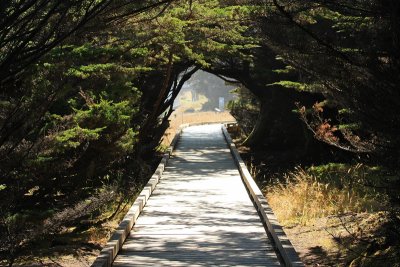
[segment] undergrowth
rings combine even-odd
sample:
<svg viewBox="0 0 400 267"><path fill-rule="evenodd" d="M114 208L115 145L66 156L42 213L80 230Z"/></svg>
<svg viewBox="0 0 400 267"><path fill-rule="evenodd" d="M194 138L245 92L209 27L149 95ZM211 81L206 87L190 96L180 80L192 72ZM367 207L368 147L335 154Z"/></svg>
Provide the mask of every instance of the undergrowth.
<svg viewBox="0 0 400 267"><path fill-rule="evenodd" d="M0 260L0 265L5 264L10 266L15 263L27 266L41 262L56 255L61 262L64 257L72 254L72 250L79 249L89 256L93 254L93 250L99 250L109 238L110 234L116 227L126 212L136 195L136 190L132 190L132 193L128 194L118 191L115 187L106 186L97 194L76 204L76 205L50 215L44 214L40 220L37 214L29 214L19 213L13 216L5 217L0 218L0 227L5 228L8 235L1 239L1 255L4 260Z"/></svg>
<svg viewBox="0 0 400 267"><path fill-rule="evenodd" d="M344 164L329 164L316 167L312 167L305 169L298 167L293 171L286 174L283 179L278 179L271 185L265 189L268 201L275 212L279 220L284 224L299 224L306 225L313 222L314 219L333 215L338 215L353 212L371 212L384 210L388 205L388 196L380 190L378 190L380 182L379 176L380 170L376 168L366 166L359 164L353 166Z"/></svg>
<svg viewBox="0 0 400 267"><path fill-rule="evenodd" d="M326 165L310 167L306 169L298 167L293 171L284 175L284 179L277 179L264 190L269 203L282 224L290 228L300 226L301 229L309 229L316 232L321 231L314 225L321 225L321 221L331 222L321 226L330 235L336 249L330 249L326 247L320 247L320 251L327 251L324 259L320 258L321 263L327 259L331 263L335 262L334 258L340 256L341 260L337 262L337 266L400 266L400 227L400 209L393 202L392 185L396 184L398 177L379 167L373 167L360 164L355 165L330 163Z"/></svg>

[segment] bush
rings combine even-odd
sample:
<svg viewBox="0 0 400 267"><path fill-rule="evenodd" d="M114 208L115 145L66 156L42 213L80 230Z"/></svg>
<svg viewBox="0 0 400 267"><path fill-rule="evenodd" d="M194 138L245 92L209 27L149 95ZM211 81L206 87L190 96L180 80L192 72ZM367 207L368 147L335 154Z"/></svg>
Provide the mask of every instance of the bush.
<svg viewBox="0 0 400 267"><path fill-rule="evenodd" d="M312 167L306 170L299 167L296 170L285 175L285 180L277 182L266 189L267 198L278 218L283 223L293 223L308 224L314 219L331 215L337 215L352 212L369 212L382 210L386 208L388 204L388 196L383 192L379 192L373 185L374 180L378 180L376 170L359 164L354 166L339 164L329 164L324 166Z"/></svg>

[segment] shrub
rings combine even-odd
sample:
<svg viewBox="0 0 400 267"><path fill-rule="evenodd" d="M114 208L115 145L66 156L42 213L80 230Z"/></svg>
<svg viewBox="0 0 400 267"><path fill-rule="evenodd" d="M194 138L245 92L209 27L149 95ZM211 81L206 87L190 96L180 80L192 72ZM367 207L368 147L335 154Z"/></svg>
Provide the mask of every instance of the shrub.
<svg viewBox="0 0 400 267"><path fill-rule="evenodd" d="M386 194L377 190L371 185L371 180L376 179L374 169L359 164L354 166L350 166L342 164L331 164L316 167L312 167L306 170L299 167L296 170L285 175L284 181L278 181L266 189L267 198L278 218L283 223L294 223L307 224L313 221L314 219L331 215L337 215L352 212L370 212L384 209L388 203L388 198Z"/></svg>

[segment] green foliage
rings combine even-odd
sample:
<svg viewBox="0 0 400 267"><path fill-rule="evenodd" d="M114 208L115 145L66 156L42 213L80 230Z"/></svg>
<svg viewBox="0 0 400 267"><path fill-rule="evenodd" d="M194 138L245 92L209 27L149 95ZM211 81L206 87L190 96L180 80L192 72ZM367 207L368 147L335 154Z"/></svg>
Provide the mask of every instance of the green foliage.
<svg viewBox="0 0 400 267"><path fill-rule="evenodd" d="M133 110L128 100L117 103L113 103L112 101L101 99L98 103L94 103L87 105L90 107L86 110L75 110L76 114L74 121L79 124L94 124L99 121L107 125L117 124L121 126L128 126L130 121L132 112L136 112L134 108Z"/></svg>
<svg viewBox="0 0 400 267"><path fill-rule="evenodd" d="M293 71L294 70L296 69L291 66L285 66L285 68L283 69L277 69L272 71L279 74L287 74Z"/></svg>
<svg viewBox="0 0 400 267"><path fill-rule="evenodd" d="M303 91L307 90L307 84L303 83L296 82L290 81L279 81L269 85L279 85L286 88L292 88L299 91Z"/></svg>
<svg viewBox="0 0 400 267"><path fill-rule="evenodd" d="M253 127L253 123L258 116L260 103L250 91L246 87L240 86L230 92L238 97L228 102L227 107L231 113L239 123L242 130L245 134L249 134Z"/></svg>
<svg viewBox="0 0 400 267"><path fill-rule="evenodd" d="M77 127L70 129L64 131L57 135L55 139L56 141L56 145L61 147L65 149L71 148L75 148L83 143L83 142L88 141L96 140L100 137L99 133L103 130L103 128L91 129L84 129L77 126Z"/></svg>
<svg viewBox="0 0 400 267"><path fill-rule="evenodd" d="M355 165L353 166L348 164L340 163L330 163L325 165L313 166L306 170L310 172L310 174L315 176L318 180L327 183L335 183L337 187L342 187L346 184L363 185L370 183L370 185L374 185L371 183L378 183L386 178L386 171L381 167L377 166ZM369 190L375 190L372 186Z"/></svg>
<svg viewBox="0 0 400 267"><path fill-rule="evenodd" d="M360 123L352 123L348 124L342 124L338 125L338 129L341 130L358 130L362 128Z"/></svg>
<svg viewBox="0 0 400 267"><path fill-rule="evenodd" d="M245 88L241 86L240 86L230 92L235 95L239 97L228 102L228 103L227 107L232 111L235 109L245 109L248 111L252 110L253 111L257 112L259 109L259 104L255 97Z"/></svg>
<svg viewBox="0 0 400 267"><path fill-rule="evenodd" d="M27 69L17 88L5 89L1 98L0 111L0 124L6 131L0 133L1 139L0 157L2 161L0 168L0 211L0 241L2 245L1 253L12 247L14 252L24 248L27 243L40 237L36 235L25 236L28 231L41 231L41 227L52 214L42 213L50 208L59 211L82 201L91 195L96 193L97 189L107 184L123 183L127 185L140 178L142 166L126 167L124 163L129 158L134 159L138 140L137 136L141 121L139 110L142 95L137 86L137 78L152 70L152 67L144 64L150 49L135 46L133 41L112 25L105 30L103 23L97 23L95 32L84 29L47 53L41 60ZM16 218L20 222L24 222L18 214L26 214L28 223L24 225L25 230L20 233L19 228L6 233L3 225L12 225L12 221L3 218ZM103 30L110 32L102 36L98 34ZM111 32L119 33L117 40ZM63 221L56 224L62 229ZM65 222L72 222L64 218Z"/></svg>
<svg viewBox="0 0 400 267"><path fill-rule="evenodd" d="M156 60L163 60L165 63L169 53L174 53L174 61L190 61L203 67L209 67L217 55L224 55L247 56L241 51L256 47L257 39L253 36L246 36L246 32L249 27L243 21L249 18L253 11L253 7L242 5L231 5L221 6L218 0L210 1L190 1L190 3L178 2L171 5L171 8L166 11L155 20L149 19L157 15L157 11L147 13L143 15L143 20L151 20L149 24L143 25L143 23L133 24L134 28L139 34L140 39L149 40L142 44L147 47L151 47L160 53L153 57Z"/></svg>

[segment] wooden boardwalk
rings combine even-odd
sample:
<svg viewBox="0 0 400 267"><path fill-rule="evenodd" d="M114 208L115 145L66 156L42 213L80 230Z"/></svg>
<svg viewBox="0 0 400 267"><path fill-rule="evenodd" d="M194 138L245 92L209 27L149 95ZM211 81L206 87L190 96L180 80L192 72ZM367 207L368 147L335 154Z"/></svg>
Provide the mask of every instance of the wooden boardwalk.
<svg viewBox="0 0 400 267"><path fill-rule="evenodd" d="M220 125L191 126L184 130L176 148L164 172L160 181L134 226L114 262L112 266L281 266L278 258L243 184L238 171L222 133Z"/></svg>

